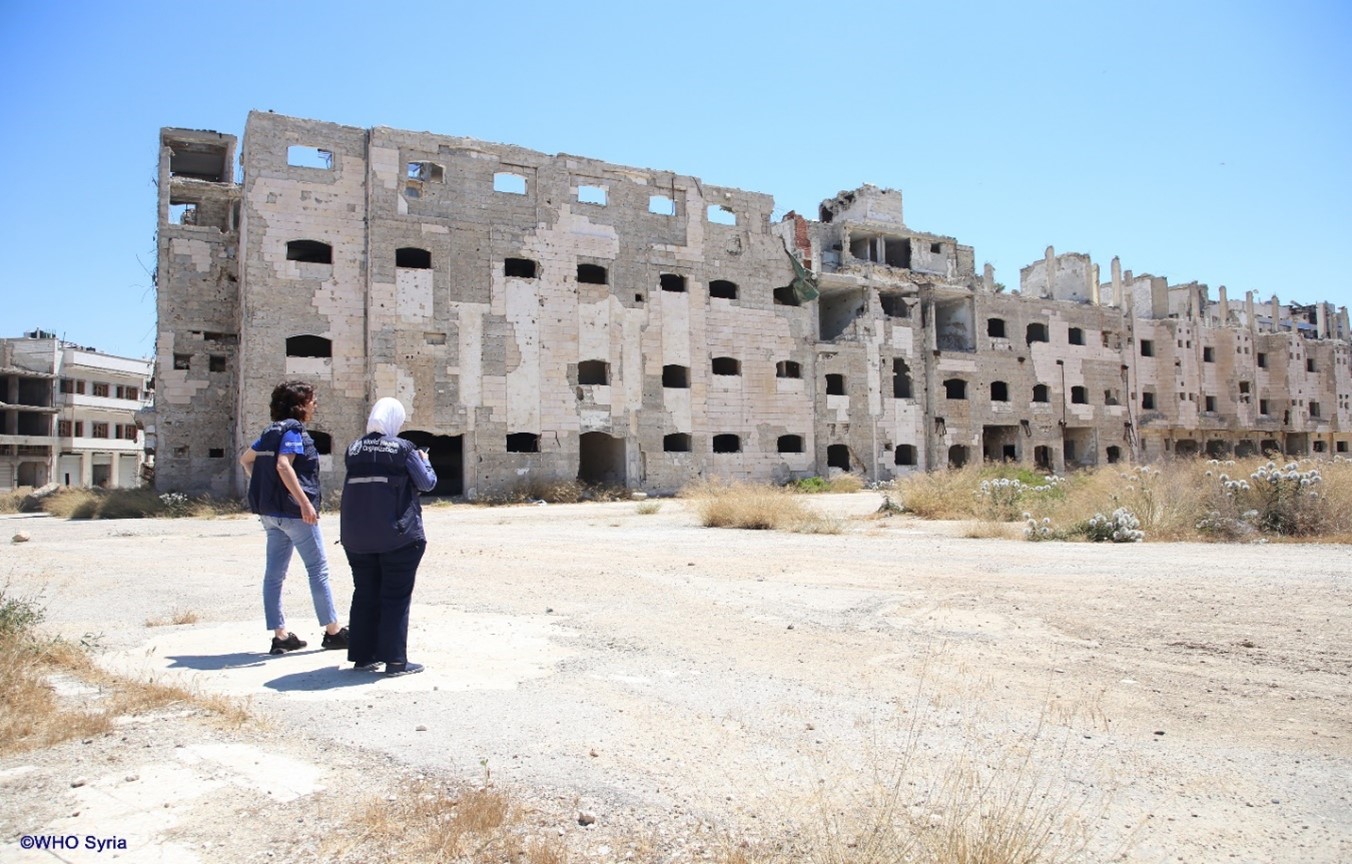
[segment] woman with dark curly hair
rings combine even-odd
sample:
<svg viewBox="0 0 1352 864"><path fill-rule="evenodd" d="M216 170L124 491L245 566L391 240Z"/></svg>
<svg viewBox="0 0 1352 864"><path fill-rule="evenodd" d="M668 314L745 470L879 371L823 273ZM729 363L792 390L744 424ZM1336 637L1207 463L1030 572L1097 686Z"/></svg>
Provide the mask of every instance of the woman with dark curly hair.
<svg viewBox="0 0 1352 864"><path fill-rule="evenodd" d="M259 515L266 534L266 564L262 591L267 627L274 632L270 652L274 656L306 647L307 643L288 631L282 609L282 589L293 550L299 554L307 570L313 603L320 625L326 629L321 643L324 649L347 649L348 628L340 627L330 588L328 565L319 524L320 490L318 452L304 425L312 419L316 408L314 388L304 381L288 381L277 386L271 394L270 411L273 422L239 459L250 481L248 497L251 511Z"/></svg>

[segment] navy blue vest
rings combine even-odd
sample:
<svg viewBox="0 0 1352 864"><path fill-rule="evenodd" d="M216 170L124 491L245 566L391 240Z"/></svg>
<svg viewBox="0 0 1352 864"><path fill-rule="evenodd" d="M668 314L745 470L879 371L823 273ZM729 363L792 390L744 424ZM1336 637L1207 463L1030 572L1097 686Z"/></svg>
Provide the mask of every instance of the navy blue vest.
<svg viewBox="0 0 1352 864"><path fill-rule="evenodd" d="M408 472L407 461L416 446L407 440L372 433L350 444L346 454L346 477L341 504L341 542L346 550L357 553L375 553L392 551L425 539L421 516L420 498Z"/></svg>
<svg viewBox="0 0 1352 864"><path fill-rule="evenodd" d="M288 419L275 422L265 429L256 445L256 455L251 474L248 495L248 499L251 512L264 515L297 518L301 517L300 507L286 488L276 470L278 449L285 431L300 432L304 452L293 457L292 465L302 489L316 510L320 508L321 499L318 456L314 441L298 420Z"/></svg>

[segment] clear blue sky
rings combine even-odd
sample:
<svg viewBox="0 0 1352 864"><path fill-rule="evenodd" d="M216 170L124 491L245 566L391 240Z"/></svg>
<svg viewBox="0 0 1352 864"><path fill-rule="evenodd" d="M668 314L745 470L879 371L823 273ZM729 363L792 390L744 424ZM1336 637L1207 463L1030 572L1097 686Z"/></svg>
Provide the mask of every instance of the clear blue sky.
<svg viewBox="0 0 1352 864"><path fill-rule="evenodd" d="M1089 252L1105 268L1116 254L1130 270L1259 296L1352 305L1352 242L1352 2L1269 2L823 2L541 3L172 2L49 2L0 0L0 187L0 336L40 327L112 353L143 357L153 352L157 136L162 125L241 133L250 108L356 125L428 130L678 172L775 196L778 210L815 214L818 202L866 182L903 190L911 228L958 237L1012 289L1022 268L1045 250Z"/></svg>

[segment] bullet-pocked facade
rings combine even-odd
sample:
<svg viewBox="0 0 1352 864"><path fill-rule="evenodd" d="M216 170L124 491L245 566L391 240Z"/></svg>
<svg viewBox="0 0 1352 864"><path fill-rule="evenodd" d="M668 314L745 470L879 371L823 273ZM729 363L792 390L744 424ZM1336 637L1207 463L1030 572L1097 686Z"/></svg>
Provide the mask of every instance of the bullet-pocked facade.
<svg viewBox="0 0 1352 864"><path fill-rule="evenodd" d="M430 449L443 494L480 499L577 479L663 494L704 476L771 482L848 470L872 480L982 459L1018 461L1056 472L1117 461L1274 451L1292 455L1347 453L1352 439L1352 376L1347 309L1210 297L1207 287L1122 271L1115 259L1106 280L1086 255L1053 253L1022 270L1017 291L1005 291L956 238L913 230L904 222L901 192L865 186L823 202L815 219L792 213L773 223L771 196L703 183L691 176L430 133L356 128L254 111L248 119L236 183L234 136L171 128L161 129L155 414L156 486L162 490L239 494L243 481L233 457L267 422L267 396L278 381L300 377L316 384L320 405L313 427L330 489L341 478L341 446L361 434L370 403L394 395L411 410L404 434Z"/></svg>

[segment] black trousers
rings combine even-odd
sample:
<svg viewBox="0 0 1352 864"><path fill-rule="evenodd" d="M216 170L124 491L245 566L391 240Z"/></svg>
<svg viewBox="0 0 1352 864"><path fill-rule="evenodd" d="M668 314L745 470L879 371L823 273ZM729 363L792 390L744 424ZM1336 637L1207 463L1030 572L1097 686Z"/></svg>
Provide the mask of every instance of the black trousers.
<svg viewBox="0 0 1352 864"><path fill-rule="evenodd" d="M409 613L417 569L426 547L425 540L392 551L377 553L346 553L353 575L354 590L349 621L349 638L348 659L359 666L378 661L388 663L402 663L407 661L407 641Z"/></svg>

